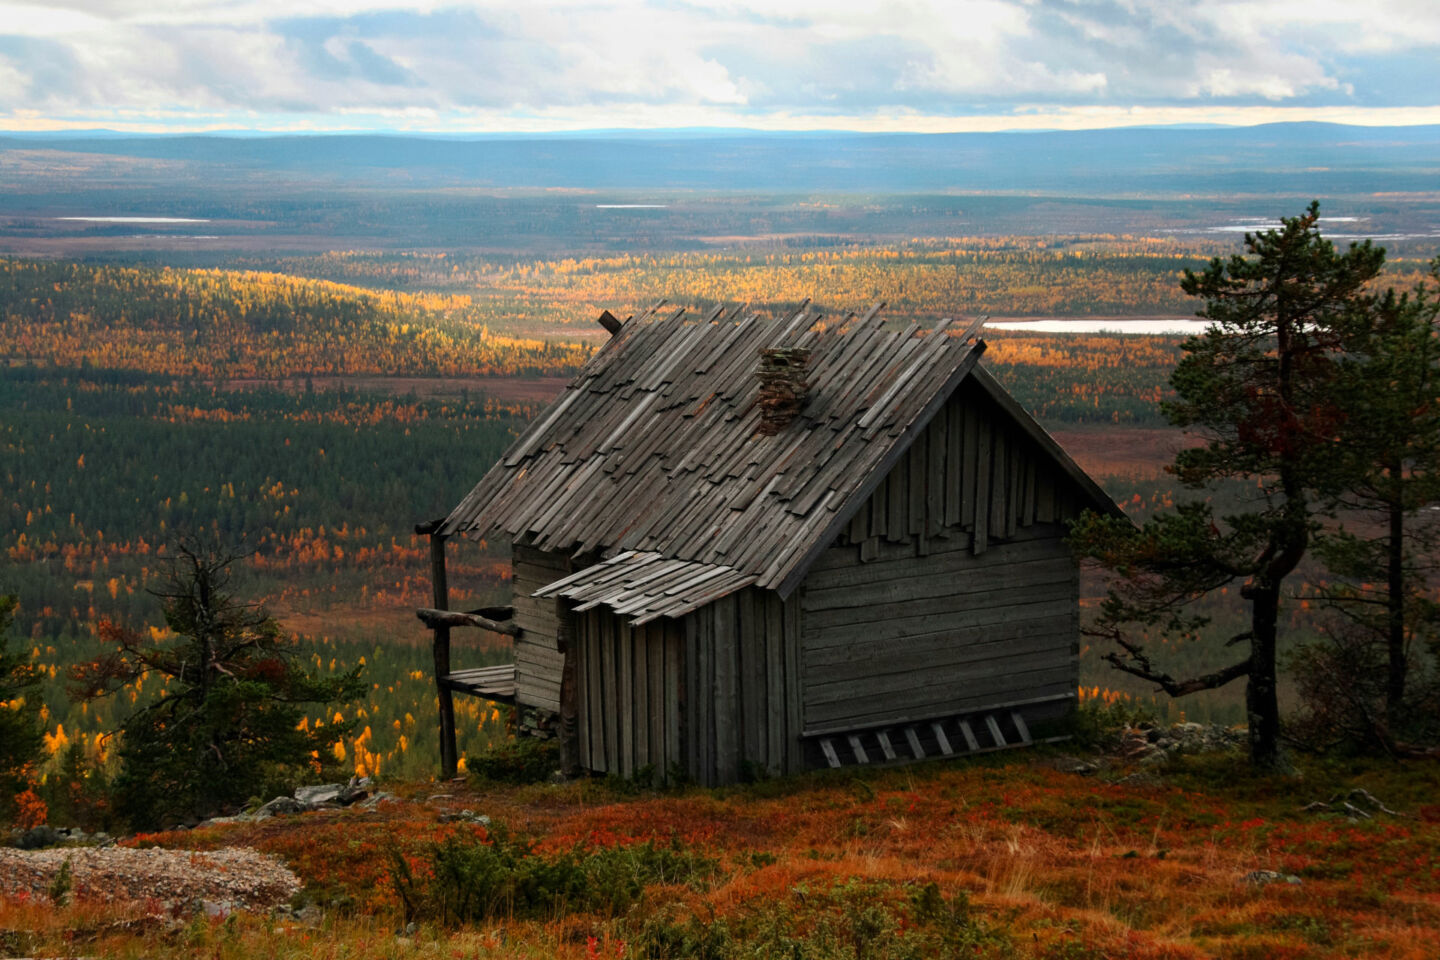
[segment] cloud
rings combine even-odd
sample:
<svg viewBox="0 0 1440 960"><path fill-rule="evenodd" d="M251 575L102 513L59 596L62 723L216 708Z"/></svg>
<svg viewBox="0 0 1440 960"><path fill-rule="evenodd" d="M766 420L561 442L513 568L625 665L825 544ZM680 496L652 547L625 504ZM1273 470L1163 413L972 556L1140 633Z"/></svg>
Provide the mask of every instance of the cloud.
<svg viewBox="0 0 1440 960"><path fill-rule="evenodd" d="M395 123L526 128L545 121L560 129L618 119L635 126L725 124L769 126L788 117L832 117L850 126L1093 110L1117 117L1132 109L1186 111L1293 106L1311 110L1433 106L1440 102L1432 80L1440 52L1440 5L1430 0L1376 0L1364 6L1330 0L755 0L618 0L514 3L418 0L53 0L45 5L0 2L0 111L65 123L147 115L177 126L230 122L342 127L364 117L392 117Z"/></svg>

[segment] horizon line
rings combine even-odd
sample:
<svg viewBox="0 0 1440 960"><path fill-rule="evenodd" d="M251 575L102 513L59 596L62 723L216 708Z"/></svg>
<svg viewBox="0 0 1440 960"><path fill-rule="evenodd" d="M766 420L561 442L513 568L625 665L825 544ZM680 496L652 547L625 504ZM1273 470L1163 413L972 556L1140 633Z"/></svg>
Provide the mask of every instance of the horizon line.
<svg viewBox="0 0 1440 960"><path fill-rule="evenodd" d="M543 130L512 129L506 130L415 129L391 127L364 127L310 130L290 128L205 127L165 129L131 129L97 126L69 126L17 128L0 127L0 136L31 139L60 138L81 138L86 136L145 137L288 138L365 136L440 139L528 139L679 135L696 136L864 136L882 137L1015 134L1020 135L1064 133L1071 134L1134 131L1184 132L1233 131L1271 127L1317 126L1371 130L1392 129L1418 129L1440 127L1440 121L1361 123L1316 119L1266 120L1249 123L1195 122L1112 124L1089 127L1013 127L997 129L915 130L844 127L822 128L803 127L783 128L739 126L603 127Z"/></svg>

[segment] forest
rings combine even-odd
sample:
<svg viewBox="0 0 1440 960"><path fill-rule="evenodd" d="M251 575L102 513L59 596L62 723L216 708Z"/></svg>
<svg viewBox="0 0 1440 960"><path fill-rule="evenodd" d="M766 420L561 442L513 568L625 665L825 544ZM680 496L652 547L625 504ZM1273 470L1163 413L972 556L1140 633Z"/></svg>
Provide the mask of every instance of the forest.
<svg viewBox="0 0 1440 960"><path fill-rule="evenodd" d="M434 737L406 728L428 712L431 691L422 634L409 613L427 597L423 544L410 531L412 523L445 513L538 408L534 401L497 399L477 387L439 397L396 396L366 378L464 373L468 378L572 374L596 342L589 325L601 302L643 303L671 278L698 309L734 284L749 298L782 309L807 284L824 282L834 299L871 297L891 266L908 264L922 278L891 312L912 319L930 283L1000 285L1019 272L1075 268L1023 244L998 244L993 266L983 248L887 251L840 258L821 252L746 258L698 256L500 264L431 257L329 256L307 264L337 280L257 272L157 269L42 261L0 261L7 366L0 369L0 447L5 453L5 591L21 597L18 626L49 674L45 695L49 745L57 759L75 742L97 760L114 711L73 703L65 695L65 668L97 653L96 624L102 619L152 627L159 623L154 591L166 581L165 549L181 536L202 536L242 554L235 586L279 615L319 664L339 672L364 662L376 698L364 709L384 722L365 724L343 747L358 767L424 774L434 762ZM996 331L990 356L997 370L1038 414L1053 424L1157 423L1154 406L1176 347L1173 338L1036 336ZM486 600L504 595L505 556L483 546L466 551L454 580ZM585 334L568 343L491 332L526 328ZM227 381L288 380L298 389L225 389ZM334 384L347 376L368 383L368 393ZM1140 260L1134 276L1174 269ZM477 714L470 749L488 744ZM415 282L399 283L394 270L423 270ZM360 288L356 283L402 286L406 293ZM503 650L471 651L482 660L503 657ZM298 387L318 378L325 389Z"/></svg>
<svg viewBox="0 0 1440 960"><path fill-rule="evenodd" d="M1011 240L916 243L895 249L671 255L501 263L462 257L341 254L273 264L295 274L0 260L8 365L0 369L0 438L7 495L0 520L6 591L20 596L17 627L48 674L45 690L48 744L57 760L74 743L97 761L117 707L75 703L65 696L67 666L97 654L99 620L159 630L158 600L177 537L199 537L238 553L234 587L278 616L317 666L339 673L363 663L372 689L360 729L336 743L356 769L423 775L434 765L436 744L424 721L433 696L424 637L412 610L429 602L424 545L410 527L449 510L539 408L538 400L504 399L515 374L563 376L575 371L598 341L592 320L603 304L642 304L667 289L697 310L729 295L780 312L817 288L842 309L886 298L895 321L924 319L927 303L1012 303L1010 314L1106 315L1184 310L1171 281L1194 255L1173 242ZM1164 435L1160 410L1179 337L997 331L987 332L986 364L1050 430L1073 431L1081 443L1121 426ZM1150 687L1113 672L1085 651L1083 696L1101 701L1137 697L1175 715L1235 719L1239 709L1233 690L1201 695L1179 705L1153 698ZM1138 471L1130 449L1122 463L1085 462L1136 518L1185 496L1157 471L1164 451L1143 453ZM507 557L483 543L461 549L451 581L482 605L506 595ZM466 374L466 385L419 397L386 378ZM474 753L504 731L481 710L461 745ZM462 653L469 665L502 660L504 648L490 641ZM1203 651L1180 649L1182 663L1206 663Z"/></svg>

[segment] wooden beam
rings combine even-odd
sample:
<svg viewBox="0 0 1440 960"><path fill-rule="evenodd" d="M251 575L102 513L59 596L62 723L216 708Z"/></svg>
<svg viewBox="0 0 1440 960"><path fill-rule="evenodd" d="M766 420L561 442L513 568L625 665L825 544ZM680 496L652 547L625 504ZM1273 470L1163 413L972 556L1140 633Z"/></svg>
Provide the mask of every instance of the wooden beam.
<svg viewBox="0 0 1440 960"><path fill-rule="evenodd" d="M433 629L447 629L458 626L474 626L515 637L523 636L524 630L512 622L499 622L477 614L428 608L422 608L417 611L417 617ZM443 538L432 538L432 544L438 541L443 542ZM443 559L441 571L443 577Z"/></svg>
<svg viewBox="0 0 1440 960"><path fill-rule="evenodd" d="M437 694L442 779L452 779L457 775L458 759L452 690L442 679L451 673L450 656L450 625L438 620L434 622L426 621L433 631L433 657ZM438 609L430 612L440 613L448 606L449 600L445 550L446 537L432 533L430 538L431 567L433 598Z"/></svg>
<svg viewBox="0 0 1440 960"><path fill-rule="evenodd" d="M478 608L465 612L495 621L506 621L514 619L514 606L492 606Z"/></svg>

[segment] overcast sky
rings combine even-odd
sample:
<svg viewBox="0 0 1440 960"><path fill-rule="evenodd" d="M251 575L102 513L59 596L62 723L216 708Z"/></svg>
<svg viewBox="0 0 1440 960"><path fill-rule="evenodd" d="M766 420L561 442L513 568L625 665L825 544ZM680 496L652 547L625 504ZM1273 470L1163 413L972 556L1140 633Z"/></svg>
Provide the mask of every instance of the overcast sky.
<svg viewBox="0 0 1440 960"><path fill-rule="evenodd" d="M1440 0L796 0L557 2L459 3L403 0L0 0L0 130L107 127L131 130L412 130L493 132L611 128L721 127L929 131L1092 127L1149 123L1245 123L1310 119L1370 124L1440 122Z"/></svg>

